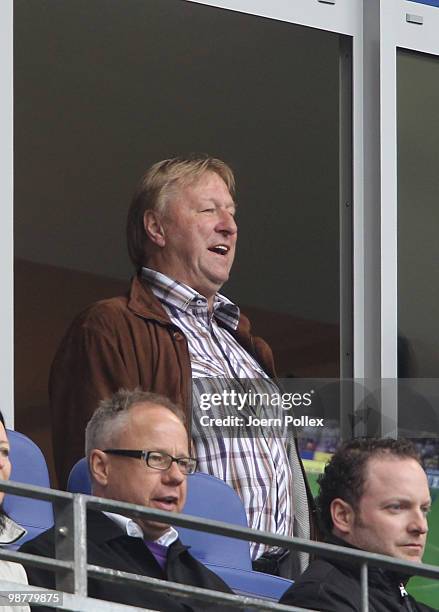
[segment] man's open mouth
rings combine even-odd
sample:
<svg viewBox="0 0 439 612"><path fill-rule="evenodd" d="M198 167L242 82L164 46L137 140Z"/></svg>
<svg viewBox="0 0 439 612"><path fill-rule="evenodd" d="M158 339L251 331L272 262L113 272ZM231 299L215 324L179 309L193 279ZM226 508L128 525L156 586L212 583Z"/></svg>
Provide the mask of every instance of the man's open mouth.
<svg viewBox="0 0 439 612"><path fill-rule="evenodd" d="M221 244L220 244L209 248L208 250L217 254L221 255L225 255L229 252L230 248L229 246Z"/></svg>

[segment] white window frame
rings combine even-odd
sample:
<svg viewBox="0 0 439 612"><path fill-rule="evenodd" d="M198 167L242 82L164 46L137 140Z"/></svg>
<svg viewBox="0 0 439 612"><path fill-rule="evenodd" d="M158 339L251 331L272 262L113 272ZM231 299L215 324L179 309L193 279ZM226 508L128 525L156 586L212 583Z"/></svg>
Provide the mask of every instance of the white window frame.
<svg viewBox="0 0 439 612"><path fill-rule="evenodd" d="M439 55L439 8L405 0L383 0L381 12L382 45L381 64L381 235L381 260L382 264L381 287L381 307L382 311L381 328L382 349L381 355L382 378L397 378L397 330L398 326L397 263L397 72L396 56L399 48ZM423 18L423 25L407 22L407 15Z"/></svg>
<svg viewBox="0 0 439 612"><path fill-rule="evenodd" d="M398 270L397 217L397 48L422 52L439 56L439 8L407 0L381 0L380 23L381 32L380 85L381 185L381 322L380 326L381 344L381 376L385 379L397 379L398 294L397 275ZM390 435L394 432L386 424L397 422L397 386L387 384L387 394L382 403L382 429L384 434ZM422 25L415 22L422 21Z"/></svg>

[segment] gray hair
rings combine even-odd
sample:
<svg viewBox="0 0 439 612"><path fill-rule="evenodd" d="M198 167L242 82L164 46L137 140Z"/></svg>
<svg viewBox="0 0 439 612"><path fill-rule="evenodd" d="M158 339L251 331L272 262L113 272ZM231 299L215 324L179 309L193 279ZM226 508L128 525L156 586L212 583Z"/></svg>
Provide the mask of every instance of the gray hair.
<svg viewBox="0 0 439 612"><path fill-rule="evenodd" d="M120 389L109 398L100 401L97 409L94 413L87 425L85 433L85 448L86 456L89 457L92 450L96 448L103 450L105 448L113 446L123 428L126 424L128 419L130 409L137 405L146 403L158 405L169 410L186 426L184 411L168 398L162 395L150 392L146 392L137 388L133 390Z"/></svg>

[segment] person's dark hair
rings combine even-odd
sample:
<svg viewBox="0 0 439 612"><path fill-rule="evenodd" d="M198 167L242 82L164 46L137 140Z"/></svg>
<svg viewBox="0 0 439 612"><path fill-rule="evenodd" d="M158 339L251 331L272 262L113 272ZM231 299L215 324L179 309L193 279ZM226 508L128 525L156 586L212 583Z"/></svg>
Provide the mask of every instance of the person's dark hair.
<svg viewBox="0 0 439 612"><path fill-rule="evenodd" d="M413 444L408 440L404 439L380 438L361 438L346 442L340 446L326 466L323 474L319 476L318 481L320 491L316 501L321 526L326 533L331 533L333 526L330 508L332 502L335 498L340 498L350 504L354 510L358 511L358 504L363 494L366 477L366 470L368 461L373 458L387 457L399 459L413 459L421 464L419 456Z"/></svg>
<svg viewBox="0 0 439 612"><path fill-rule="evenodd" d="M6 429L5 421L3 415L1 411L0 412L0 421L5 428Z"/></svg>
<svg viewBox="0 0 439 612"><path fill-rule="evenodd" d="M175 188L184 186L196 182L207 172L213 172L219 175L225 183L232 197L235 197L235 181L232 169L222 160L203 154L192 154L187 157L177 157L160 161L151 166L141 178L132 200L127 219L127 243L129 255L136 269L140 268L147 263L147 251L148 240L144 227L144 215L146 210L153 210L159 213L164 213L170 198L175 192Z"/></svg>

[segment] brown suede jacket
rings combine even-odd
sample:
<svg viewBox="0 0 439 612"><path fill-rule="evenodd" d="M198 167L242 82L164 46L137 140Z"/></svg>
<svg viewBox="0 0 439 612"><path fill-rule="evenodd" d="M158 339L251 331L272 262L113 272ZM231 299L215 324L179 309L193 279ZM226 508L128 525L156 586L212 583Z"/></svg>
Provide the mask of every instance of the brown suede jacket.
<svg viewBox="0 0 439 612"><path fill-rule="evenodd" d="M60 487L66 484L69 472L74 463L84 455L84 433L86 425L101 399L108 397L121 388L132 389L139 387L144 390L164 394L184 409L190 423L192 395L191 365L186 338L172 323L145 280L135 276L132 282L129 294L101 301L90 306L75 319L63 339L52 364L49 385L55 463ZM242 314L235 335L237 340L261 365L268 375L274 376L274 365L272 351L266 342L250 334L250 322Z"/></svg>

